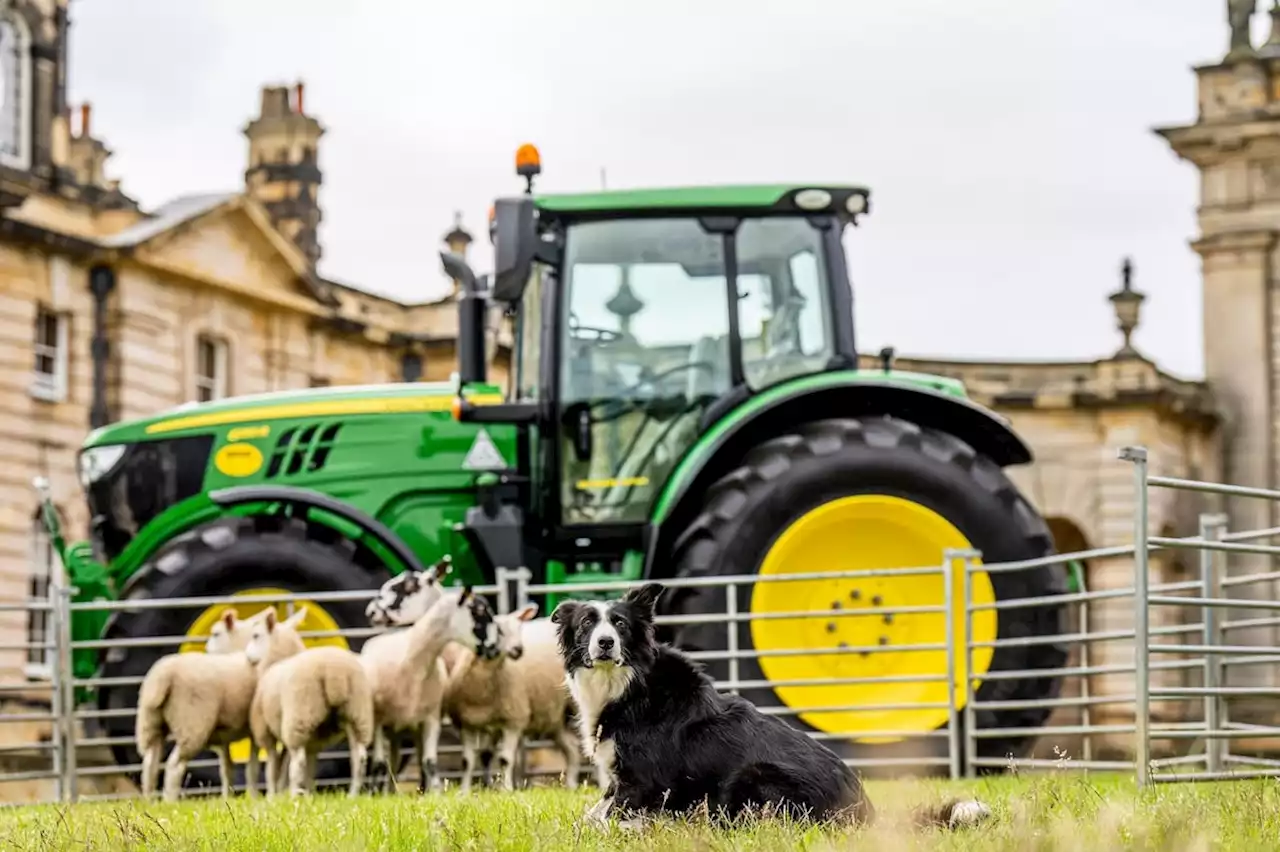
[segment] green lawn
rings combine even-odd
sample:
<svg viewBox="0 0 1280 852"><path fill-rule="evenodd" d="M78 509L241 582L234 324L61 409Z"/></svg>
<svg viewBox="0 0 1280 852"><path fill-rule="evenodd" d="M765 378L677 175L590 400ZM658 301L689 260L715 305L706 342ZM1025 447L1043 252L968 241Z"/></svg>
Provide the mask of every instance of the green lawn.
<svg viewBox="0 0 1280 852"><path fill-rule="evenodd" d="M1062 775L1006 777L960 784L936 782L870 782L869 789L886 821L865 831L843 833L765 822L721 832L699 823L662 822L638 834L618 828L599 830L578 825L578 819L597 793L542 788L513 794L483 792L464 797L452 792L423 798L413 794L352 800L331 793L303 800L208 800L169 805L136 801L18 808L0 812L0 849L118 850L129 849L214 850L218 852L320 850L524 850L531 852L569 852L573 850L849 850L921 849L1036 852L1052 850L1237 850L1245 852L1280 849L1280 786L1275 782L1246 781L1207 785L1162 786L1139 796L1128 778ZM892 824L914 805L969 791L994 806L994 820L972 830L911 832Z"/></svg>

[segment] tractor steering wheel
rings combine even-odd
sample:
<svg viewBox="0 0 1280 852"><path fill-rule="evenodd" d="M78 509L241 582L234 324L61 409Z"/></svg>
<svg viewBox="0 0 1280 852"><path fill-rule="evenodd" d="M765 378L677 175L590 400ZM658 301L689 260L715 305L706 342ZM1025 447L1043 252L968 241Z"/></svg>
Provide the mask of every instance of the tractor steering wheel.
<svg viewBox="0 0 1280 852"><path fill-rule="evenodd" d="M656 394L653 398L637 399L632 396L646 385L657 385L679 372L695 369L713 370L716 366L706 361L690 361L680 363L651 374L644 375L636 382L621 389L614 398L599 400L590 407L594 408L603 405L616 405L617 409L593 418L593 422L607 422L622 416L638 408L643 407L660 398ZM678 395L683 399L683 394Z"/></svg>
<svg viewBox="0 0 1280 852"><path fill-rule="evenodd" d="M623 339L624 335L618 331L598 327L582 325L571 325L570 330L571 339L585 341L592 341L600 343L616 343ZM584 331L590 332L589 336L579 333Z"/></svg>

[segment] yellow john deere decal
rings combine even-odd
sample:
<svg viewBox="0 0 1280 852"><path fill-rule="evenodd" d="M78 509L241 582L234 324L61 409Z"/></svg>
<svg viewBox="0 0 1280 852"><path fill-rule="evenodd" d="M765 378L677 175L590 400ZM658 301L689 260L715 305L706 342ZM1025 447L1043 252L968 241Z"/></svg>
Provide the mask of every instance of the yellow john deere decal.
<svg viewBox="0 0 1280 852"><path fill-rule="evenodd" d="M226 476L235 477L243 477L250 476L258 471L262 466L264 459L262 452L253 444L241 443L236 443L223 446L214 457L214 467Z"/></svg>
<svg viewBox="0 0 1280 852"><path fill-rule="evenodd" d="M238 427L230 430L227 437L227 441L237 441L262 438L269 436L270 432L270 425L258 425L260 426Z"/></svg>
<svg viewBox="0 0 1280 852"><path fill-rule="evenodd" d="M164 433L188 429L225 425L250 421L332 416L447 411L452 407L453 397L448 395L313 401L187 415L151 424L145 429L148 434ZM486 394L467 397L468 402L476 406L499 404L505 400L500 394Z"/></svg>
<svg viewBox="0 0 1280 852"><path fill-rule="evenodd" d="M650 481L648 477L640 476L639 477L613 478L608 478L589 480L580 480L575 483L575 487L580 490L602 489L612 487L641 486L647 485Z"/></svg>

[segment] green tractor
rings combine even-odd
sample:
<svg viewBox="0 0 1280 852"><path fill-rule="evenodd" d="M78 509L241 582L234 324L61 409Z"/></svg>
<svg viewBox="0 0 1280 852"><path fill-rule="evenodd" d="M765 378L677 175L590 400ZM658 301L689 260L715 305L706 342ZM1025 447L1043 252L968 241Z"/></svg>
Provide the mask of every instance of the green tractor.
<svg viewBox="0 0 1280 852"><path fill-rule="evenodd" d="M767 576L941 565L945 549L979 549L987 562L1032 559L1054 552L1049 528L1002 469L1031 461L1031 452L1001 417L969 400L961 383L939 377L856 366L852 297L841 237L869 209L868 190L852 186L736 186L545 195L532 192L538 153L526 145L516 157L525 192L496 200L490 222L496 271L479 279L457 255L442 255L446 271L462 284L457 381L311 389L217 400L99 429L87 437L78 462L92 515L92 542L62 549L77 601L134 600L284 592L309 595L307 631L368 627L362 604L326 602L320 592L371 590L393 575L450 557L452 582L493 583L498 567L523 568L564 592L543 598L544 614L581 583L738 575ZM858 609L940 607L946 598L941 575L774 582L670 589L661 614L693 617L665 637L697 652L739 651L739 661L708 661L708 670L760 705L773 708L853 759L944 753L946 728L949 687L963 702L964 659L949 686L945 651L893 651L893 646L946 643L943 612L857 613ZM114 680L140 676L167 649L147 644L151 636L189 636L196 651L222 607L76 612L72 635L99 644L74 653L75 674L99 684L79 695L101 707L120 762L136 761L130 739L137 688ZM982 728L1010 728L1009 736L981 739L979 755L1023 754L1049 711L1029 704L1059 692L1057 672L984 682L976 695L1011 706L978 713ZM1066 606L1049 601L1035 607L982 611L973 619L975 641L1063 634ZM1016 573L973 574L973 594L979 602L1051 597L1067 590L1064 569L1054 566ZM978 651L975 670L1052 670L1066 665L1066 647L1050 642ZM485 341L498 306L515 332L508 387L487 381ZM951 600L957 636L963 628L959 571ZM319 640L358 648L336 635Z"/></svg>

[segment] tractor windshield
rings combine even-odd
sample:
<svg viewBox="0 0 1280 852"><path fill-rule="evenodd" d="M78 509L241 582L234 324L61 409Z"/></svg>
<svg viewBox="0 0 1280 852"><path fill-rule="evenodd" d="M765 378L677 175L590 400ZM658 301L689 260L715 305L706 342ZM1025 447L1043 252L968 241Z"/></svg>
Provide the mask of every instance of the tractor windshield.
<svg viewBox="0 0 1280 852"><path fill-rule="evenodd" d="M577 223L569 227L565 248L560 325L562 338L560 388L565 424L562 450L564 523L643 521L662 481L697 438L701 413L735 384L729 317L735 311L742 379L754 389L825 368L833 348L822 233L805 217L746 218L731 237L707 230L697 218L630 219ZM736 261L737 298L732 306L726 279L726 258L731 250Z"/></svg>

